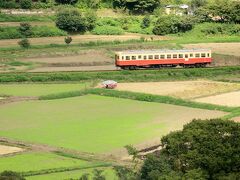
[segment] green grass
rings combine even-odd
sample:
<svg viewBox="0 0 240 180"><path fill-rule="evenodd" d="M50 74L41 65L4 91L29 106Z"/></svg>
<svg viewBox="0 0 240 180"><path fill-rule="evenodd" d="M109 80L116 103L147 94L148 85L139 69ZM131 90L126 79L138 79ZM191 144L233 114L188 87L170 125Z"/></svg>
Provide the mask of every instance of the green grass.
<svg viewBox="0 0 240 180"><path fill-rule="evenodd" d="M31 176L30 176L25 179L30 180L53 180L68 179L72 178L73 179L78 179L84 174L89 174L89 178L92 178L93 172L94 169L84 169L83 170L67 171L69 172L54 173L45 175ZM102 170L103 170L103 175L105 176L106 180L118 180L114 171L112 168L95 168L95 169Z"/></svg>
<svg viewBox="0 0 240 180"><path fill-rule="evenodd" d="M24 153L13 156L0 157L0 172L4 171L5 170L10 170L20 172L39 171L48 169L61 168L73 167L77 166L80 167L84 167L88 166L92 164L93 166L93 163L78 159L69 158L61 156L55 154L38 152L32 152L28 153Z"/></svg>
<svg viewBox="0 0 240 180"><path fill-rule="evenodd" d="M81 151L98 153L105 152L120 148L128 144L137 144L155 137L160 137L168 132L183 127L181 126L194 118L211 118L223 116L226 113L179 106L156 103L144 102L125 99L98 96L94 95L88 95L80 97L52 100L28 102L24 102L20 104L8 104L0 108L1 119L0 136L37 143L49 144L55 146L79 150Z"/></svg>
<svg viewBox="0 0 240 180"><path fill-rule="evenodd" d="M74 84L64 83L60 84L0 84L0 95L4 95L23 96L41 96L51 94L68 92L69 91L74 91L81 90L85 88L89 87L89 83L72 83Z"/></svg>
<svg viewBox="0 0 240 180"><path fill-rule="evenodd" d="M30 15L15 15L5 14L1 13L0 16L0 22L30 22L34 21L41 22L50 22L54 20L55 20L55 16L48 16L34 15L28 16Z"/></svg>

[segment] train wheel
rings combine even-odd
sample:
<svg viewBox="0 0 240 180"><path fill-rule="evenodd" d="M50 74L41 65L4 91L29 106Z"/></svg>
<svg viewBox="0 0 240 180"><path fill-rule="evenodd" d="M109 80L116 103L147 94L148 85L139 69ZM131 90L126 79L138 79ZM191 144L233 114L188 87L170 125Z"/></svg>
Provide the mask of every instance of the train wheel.
<svg viewBox="0 0 240 180"><path fill-rule="evenodd" d="M136 66L131 66L130 65L129 70L136 70Z"/></svg>

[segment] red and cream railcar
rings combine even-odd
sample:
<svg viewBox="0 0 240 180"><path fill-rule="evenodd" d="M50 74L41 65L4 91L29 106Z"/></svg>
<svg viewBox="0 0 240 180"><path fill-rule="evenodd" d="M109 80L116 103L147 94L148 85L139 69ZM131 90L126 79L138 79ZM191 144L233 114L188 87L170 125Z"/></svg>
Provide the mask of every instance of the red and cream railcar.
<svg viewBox="0 0 240 180"><path fill-rule="evenodd" d="M115 57L115 62L116 66L121 68L124 69L131 69L142 68L153 67L157 68L162 67L174 67L178 66L187 67L204 67L212 62L211 51L212 50L206 49L187 49L183 50L136 50L128 51L116 52Z"/></svg>

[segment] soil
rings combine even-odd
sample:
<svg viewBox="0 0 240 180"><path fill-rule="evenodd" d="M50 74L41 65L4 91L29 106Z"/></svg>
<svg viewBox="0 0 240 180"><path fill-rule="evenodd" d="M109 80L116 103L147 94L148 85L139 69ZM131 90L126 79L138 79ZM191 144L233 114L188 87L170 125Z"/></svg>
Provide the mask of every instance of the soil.
<svg viewBox="0 0 240 180"><path fill-rule="evenodd" d="M236 121L234 122L239 122L240 124L240 116L233 118L232 120Z"/></svg>
<svg viewBox="0 0 240 180"><path fill-rule="evenodd" d="M234 83L217 82L204 80L200 80L196 81L188 81L166 82L154 82L132 83L118 83L117 90L124 90L128 91L145 93L171 96L184 99L192 99L194 98L207 96L227 92L233 91L240 90L240 84Z"/></svg>
<svg viewBox="0 0 240 180"><path fill-rule="evenodd" d="M240 56L240 43L201 43L197 44L187 44L183 45L183 47L188 48L207 48L211 49L213 53L222 54L227 55Z"/></svg>
<svg viewBox="0 0 240 180"><path fill-rule="evenodd" d="M20 59L20 61L27 62L36 62L41 63L48 64L48 66L80 66L89 65L87 66L96 65L101 65L112 64L114 63L114 59L106 55L107 54L102 51L92 50L89 51L85 51L81 52L77 55L68 56L48 57L38 57L24 58Z"/></svg>
<svg viewBox="0 0 240 180"><path fill-rule="evenodd" d="M0 144L0 156L3 155L5 155L15 153L24 151L24 149L17 147L15 147L3 145Z"/></svg>
<svg viewBox="0 0 240 180"><path fill-rule="evenodd" d="M0 106L3 105L10 103L22 101L25 101L36 100L39 98L37 97L27 97L17 96L13 96L11 97L7 97L3 99L0 100Z"/></svg>
<svg viewBox="0 0 240 180"><path fill-rule="evenodd" d="M233 92L221 94L213 96L206 97L197 99L195 99L195 101L200 102L214 104L218 105L231 106L236 107L240 107L240 91L235 91L237 92Z"/></svg>
<svg viewBox="0 0 240 180"><path fill-rule="evenodd" d="M134 39L139 39L142 37L144 37L149 40L153 37L153 40L162 40L167 39L167 37L151 35L145 35L139 34L127 33L123 35L75 35L71 36L73 39L72 44L88 42L93 41L112 41L117 40L124 41ZM50 37L32 38L28 38L31 44L33 45L37 45L56 44L64 44L64 38L63 36L59 36L57 37ZM18 46L18 41L21 39L9 39L5 40L0 40L0 47Z"/></svg>

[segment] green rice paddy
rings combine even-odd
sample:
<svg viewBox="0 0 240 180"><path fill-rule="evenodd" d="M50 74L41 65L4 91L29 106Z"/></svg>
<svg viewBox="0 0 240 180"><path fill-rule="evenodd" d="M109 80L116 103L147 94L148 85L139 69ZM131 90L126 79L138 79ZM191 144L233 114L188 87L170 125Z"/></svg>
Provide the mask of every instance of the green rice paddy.
<svg viewBox="0 0 240 180"><path fill-rule="evenodd" d="M61 93L71 91L77 91L82 89L88 87L89 84L87 83L78 83L72 84L65 83L61 84L0 84L0 95L4 95L23 96L41 96L50 94Z"/></svg>
<svg viewBox="0 0 240 180"><path fill-rule="evenodd" d="M86 152L100 153L107 152L117 149L129 144L138 144L153 138L160 137L170 131L182 128L183 125L195 118L200 118L204 119L218 117L225 115L223 112L198 109L157 103L143 102L132 100L92 95L79 97L53 100L20 102L3 105L0 109L1 118L0 119L0 136L30 142L48 144L54 146L68 148Z"/></svg>

